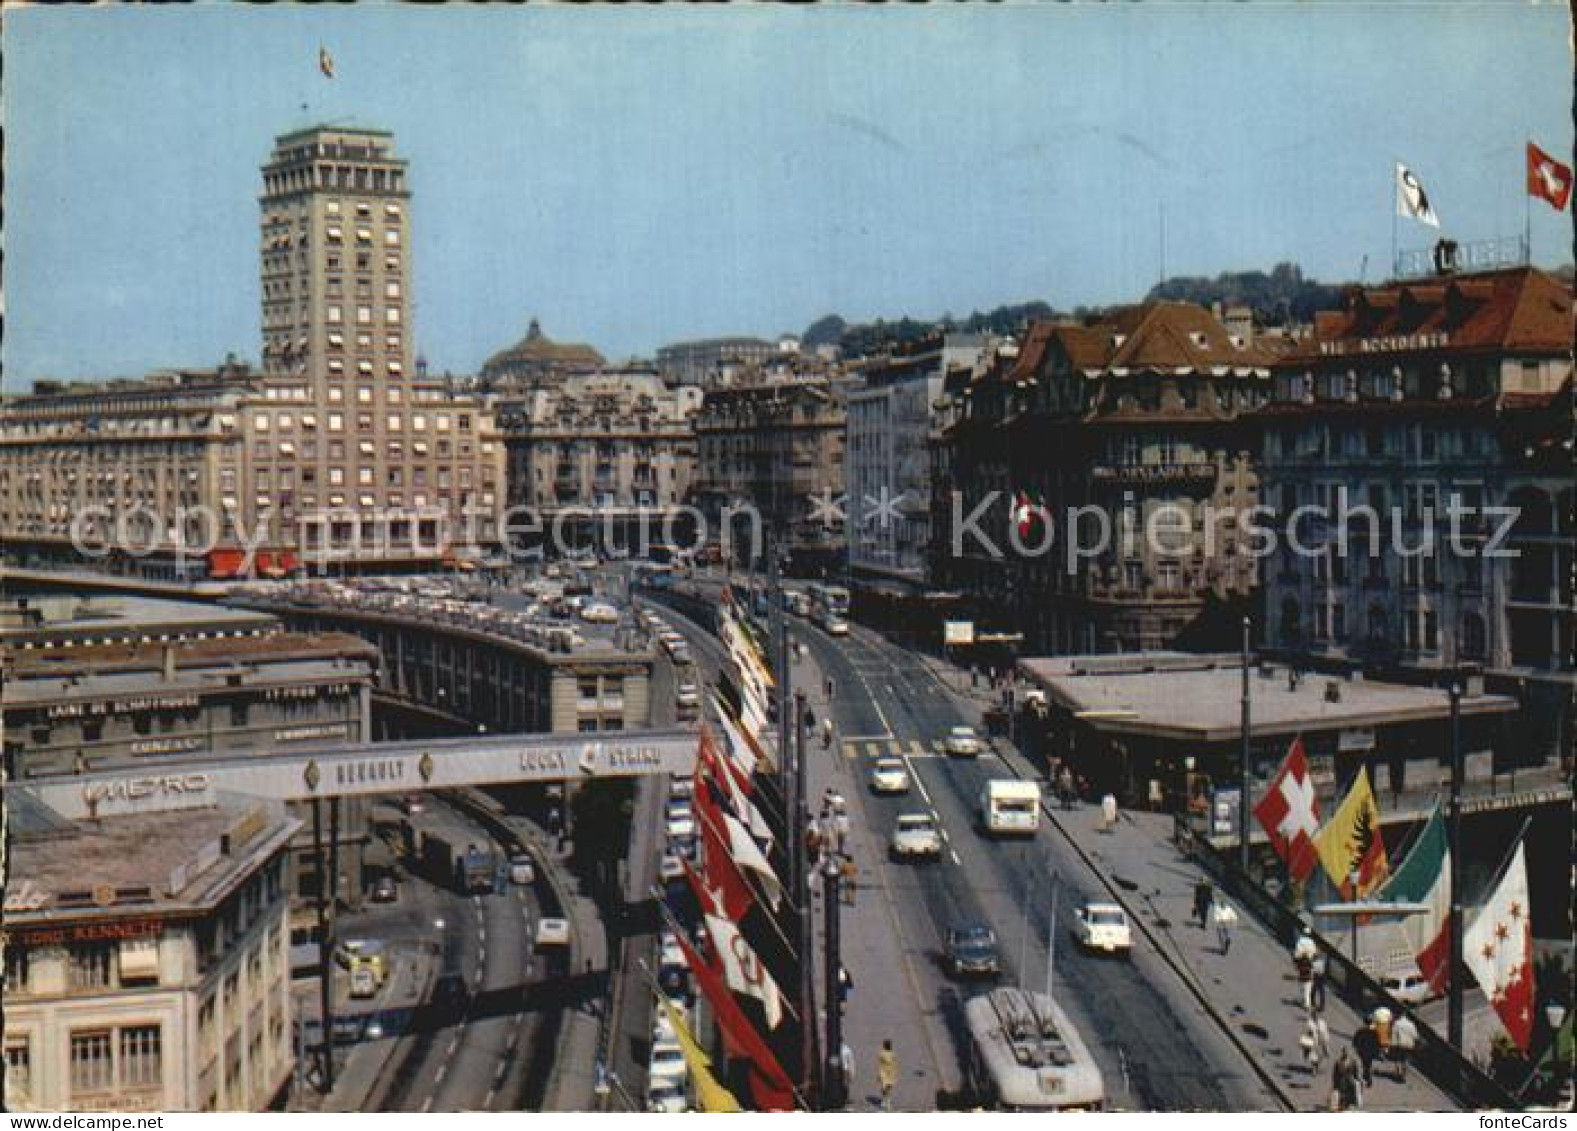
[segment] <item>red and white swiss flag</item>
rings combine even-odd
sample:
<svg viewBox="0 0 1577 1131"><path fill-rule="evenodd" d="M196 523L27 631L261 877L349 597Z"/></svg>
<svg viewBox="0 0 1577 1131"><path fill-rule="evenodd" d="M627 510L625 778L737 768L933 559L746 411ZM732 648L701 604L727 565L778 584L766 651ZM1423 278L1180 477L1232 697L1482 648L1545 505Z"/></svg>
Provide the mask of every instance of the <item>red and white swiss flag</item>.
<svg viewBox="0 0 1577 1131"><path fill-rule="evenodd" d="M1319 829L1319 807L1301 738L1293 741L1286 758L1270 784L1269 790L1255 807L1254 815L1269 836L1273 848L1288 867L1289 875L1298 882L1305 882L1320 861L1313 840Z"/></svg>
<svg viewBox="0 0 1577 1131"><path fill-rule="evenodd" d="M1532 933L1529 915L1529 894L1524 846L1520 842L1512 861L1493 892L1463 936L1463 960L1473 974L1513 1040L1526 1053L1530 1048L1533 1025L1534 979Z"/></svg>
<svg viewBox="0 0 1577 1131"><path fill-rule="evenodd" d="M1527 193L1545 200L1558 211L1564 210L1570 198L1573 184L1573 171L1571 167L1558 161L1529 140L1527 144Z"/></svg>

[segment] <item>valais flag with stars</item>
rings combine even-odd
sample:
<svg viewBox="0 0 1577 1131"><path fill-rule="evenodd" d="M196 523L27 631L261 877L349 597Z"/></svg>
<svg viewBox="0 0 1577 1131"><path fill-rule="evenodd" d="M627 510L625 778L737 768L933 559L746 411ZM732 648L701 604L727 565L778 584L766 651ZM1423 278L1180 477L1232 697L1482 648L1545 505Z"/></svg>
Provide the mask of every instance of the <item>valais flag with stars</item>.
<svg viewBox="0 0 1577 1131"><path fill-rule="evenodd" d="M1287 756L1271 783L1269 790L1254 809L1255 816L1268 835L1274 849L1288 867L1289 875L1298 882L1305 882L1319 862L1313 839L1319 828L1319 808L1301 739L1294 739Z"/></svg>
<svg viewBox="0 0 1577 1131"><path fill-rule="evenodd" d="M1520 842L1512 861L1463 938L1463 958L1513 1040L1526 1053L1530 1048L1533 1024L1534 982L1532 934L1529 913L1528 885L1524 847Z"/></svg>

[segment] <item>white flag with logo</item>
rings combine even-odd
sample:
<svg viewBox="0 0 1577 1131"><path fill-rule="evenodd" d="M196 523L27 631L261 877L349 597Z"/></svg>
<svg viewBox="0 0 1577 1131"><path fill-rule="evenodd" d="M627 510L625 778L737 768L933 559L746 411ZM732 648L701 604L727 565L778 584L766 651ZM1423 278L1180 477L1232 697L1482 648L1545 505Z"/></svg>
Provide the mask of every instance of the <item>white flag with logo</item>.
<svg viewBox="0 0 1577 1131"><path fill-rule="evenodd" d="M760 848L742 823L727 813L720 813L727 835L731 857L735 865L756 875L770 904L775 910L780 903L782 891L781 883Z"/></svg>
<svg viewBox="0 0 1577 1131"><path fill-rule="evenodd" d="M762 1003L769 1028L776 1029L782 1021L782 996L781 991L755 951L731 921L708 913L705 922L714 952L721 962L729 989L757 999Z"/></svg>
<svg viewBox="0 0 1577 1131"><path fill-rule="evenodd" d="M1397 214L1438 229L1440 221L1423 186L1415 174L1403 164L1396 163L1397 200Z"/></svg>

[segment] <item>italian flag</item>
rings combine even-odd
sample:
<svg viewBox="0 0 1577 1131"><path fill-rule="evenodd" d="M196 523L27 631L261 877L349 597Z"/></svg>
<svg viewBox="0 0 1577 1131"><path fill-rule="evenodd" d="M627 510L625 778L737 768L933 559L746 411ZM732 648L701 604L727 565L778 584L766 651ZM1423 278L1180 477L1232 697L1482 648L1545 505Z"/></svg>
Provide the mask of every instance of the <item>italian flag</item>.
<svg viewBox="0 0 1577 1131"><path fill-rule="evenodd" d="M1448 843L1442 809L1437 805L1411 849L1375 898L1380 900L1423 903L1429 908L1425 912L1404 917L1400 926L1423 975L1437 992L1444 992L1449 980L1450 872Z"/></svg>

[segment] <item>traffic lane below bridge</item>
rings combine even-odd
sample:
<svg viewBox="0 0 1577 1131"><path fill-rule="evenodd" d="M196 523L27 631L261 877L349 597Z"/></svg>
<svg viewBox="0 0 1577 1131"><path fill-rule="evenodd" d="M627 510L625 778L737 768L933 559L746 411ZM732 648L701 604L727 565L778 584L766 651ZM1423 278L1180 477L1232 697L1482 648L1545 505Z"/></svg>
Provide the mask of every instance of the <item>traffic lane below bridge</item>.
<svg viewBox="0 0 1577 1131"><path fill-rule="evenodd" d="M856 776L867 774L874 753L893 757L903 752L917 786L906 799L875 799L862 792L862 806L883 836L899 812L930 805L949 839L941 864L900 868L917 874L912 882L897 880L895 890L913 896L938 935L950 922L979 917L996 929L1007 969L1030 985L1044 985L1051 914L1051 876L1061 877L1057 930L1057 982L1073 991L1062 995L1103 1070L1114 1105L1171 1110L1236 1110L1280 1107L1275 1098L1263 1090L1227 1038L1140 937L1130 962L1086 954L1071 945L1072 914L1079 902L1102 891L1096 877L1049 828L1022 842L987 840L973 829L979 789L991 778L1013 776L994 754L971 760L938 756L933 745L950 727L969 722L947 689L907 654L860 631L839 641L800 627L799 633L834 680L834 719L844 734L862 715L848 709L852 700L868 694L894 737L881 742L852 739ZM946 982L937 964L939 1001L960 992ZM962 1025L956 1006L944 1011Z"/></svg>

